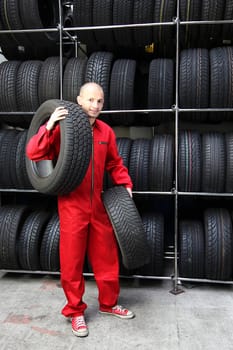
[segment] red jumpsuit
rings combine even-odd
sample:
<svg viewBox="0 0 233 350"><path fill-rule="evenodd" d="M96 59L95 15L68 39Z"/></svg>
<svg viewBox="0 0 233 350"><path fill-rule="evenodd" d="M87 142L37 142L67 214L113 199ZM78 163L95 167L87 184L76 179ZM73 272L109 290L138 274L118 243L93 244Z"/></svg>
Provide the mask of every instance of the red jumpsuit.
<svg viewBox="0 0 233 350"><path fill-rule="evenodd" d="M93 270L99 293L98 299L101 310L106 310L116 305L118 298L120 289L119 284L119 269L118 248L113 229L101 199L104 174L105 169L110 173L113 183L119 185L123 185L132 189L132 183L127 169L123 164L122 158L118 154L115 135L112 129L106 124L100 120L96 120L93 129L93 143L92 154L89 166L85 176L80 185L73 191L67 195L58 196L58 208L60 223L60 253L61 283L68 302L62 310L62 314L67 317L72 317L82 315L87 306L83 301L84 287L83 268L86 252ZM36 161L57 158L60 147L60 128L58 124L52 131L48 131L43 124L40 128L37 134L30 139L26 149L27 156L32 160Z"/></svg>

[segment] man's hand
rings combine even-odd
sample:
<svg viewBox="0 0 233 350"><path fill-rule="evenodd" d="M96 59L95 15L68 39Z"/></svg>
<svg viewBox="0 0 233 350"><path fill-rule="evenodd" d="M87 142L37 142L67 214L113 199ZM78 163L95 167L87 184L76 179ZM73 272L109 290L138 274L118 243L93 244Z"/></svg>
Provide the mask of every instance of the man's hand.
<svg viewBox="0 0 233 350"><path fill-rule="evenodd" d="M65 119L66 115L68 115L68 110L61 106L58 106L51 115L47 123L46 128L49 131L53 129L57 121L59 121Z"/></svg>
<svg viewBox="0 0 233 350"><path fill-rule="evenodd" d="M132 198L132 192L131 188L127 187L126 189L128 192L130 197Z"/></svg>

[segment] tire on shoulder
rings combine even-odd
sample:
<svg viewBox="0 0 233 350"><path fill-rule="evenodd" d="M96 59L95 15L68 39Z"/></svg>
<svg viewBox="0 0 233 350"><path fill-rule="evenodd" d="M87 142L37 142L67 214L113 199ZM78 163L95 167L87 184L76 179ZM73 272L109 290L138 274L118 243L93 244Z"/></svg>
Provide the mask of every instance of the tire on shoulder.
<svg viewBox="0 0 233 350"><path fill-rule="evenodd" d="M87 116L77 104L68 101L52 99L44 102L38 109L32 119L28 132L27 139L27 143L38 130L48 119L56 107L63 106L68 110L68 114L66 118L60 121L60 132L61 134L60 151L57 159L49 160L44 160L36 162L26 158L26 167L29 179L33 187L40 192L53 195L61 195L70 193L73 190L81 183L86 173L90 161L92 137L90 124Z"/></svg>

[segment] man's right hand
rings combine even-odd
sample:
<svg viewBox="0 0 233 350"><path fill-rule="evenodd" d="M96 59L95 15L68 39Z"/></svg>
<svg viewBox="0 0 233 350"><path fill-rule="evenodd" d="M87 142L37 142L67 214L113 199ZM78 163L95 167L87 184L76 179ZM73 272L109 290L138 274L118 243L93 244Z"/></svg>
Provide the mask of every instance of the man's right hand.
<svg viewBox="0 0 233 350"><path fill-rule="evenodd" d="M68 114L68 110L65 108L61 106L58 106L51 115L47 123L46 128L49 131L53 129L57 121L59 121L65 119Z"/></svg>

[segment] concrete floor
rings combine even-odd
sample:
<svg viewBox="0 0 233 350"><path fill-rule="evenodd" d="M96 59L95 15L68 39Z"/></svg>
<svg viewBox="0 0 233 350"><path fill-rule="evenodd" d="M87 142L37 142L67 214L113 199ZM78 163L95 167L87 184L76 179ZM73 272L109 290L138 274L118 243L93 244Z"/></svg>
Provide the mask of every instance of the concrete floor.
<svg viewBox="0 0 233 350"><path fill-rule="evenodd" d="M126 350L130 349L149 350L174 350L178 349L185 350L212 350L216 349L227 350L233 349L233 294L231 285L197 284L191 288L184 287L184 293L175 296L169 292L172 288L172 281L121 279L121 293L119 303L132 309L136 314L136 318L131 320L123 320L104 315L98 314L97 291L94 279L86 278L86 285L85 300L89 306L86 312L86 318L89 328L89 336L85 338L76 338L71 331L71 324L59 313L65 302L63 291L60 287L58 276L50 275L17 274L0 272L0 350L71 350L75 349L90 350Z"/></svg>

